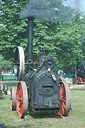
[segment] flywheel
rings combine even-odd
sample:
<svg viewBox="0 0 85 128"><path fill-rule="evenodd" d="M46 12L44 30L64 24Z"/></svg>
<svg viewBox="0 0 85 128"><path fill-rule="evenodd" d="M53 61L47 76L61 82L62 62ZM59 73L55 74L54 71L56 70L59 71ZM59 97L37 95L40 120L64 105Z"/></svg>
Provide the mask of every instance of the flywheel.
<svg viewBox="0 0 85 128"><path fill-rule="evenodd" d="M24 52L23 47L20 47L20 46L16 48L15 56L14 65L14 71L16 79L16 80L20 80L19 81L23 79L24 71L24 66L25 62L24 57Z"/></svg>

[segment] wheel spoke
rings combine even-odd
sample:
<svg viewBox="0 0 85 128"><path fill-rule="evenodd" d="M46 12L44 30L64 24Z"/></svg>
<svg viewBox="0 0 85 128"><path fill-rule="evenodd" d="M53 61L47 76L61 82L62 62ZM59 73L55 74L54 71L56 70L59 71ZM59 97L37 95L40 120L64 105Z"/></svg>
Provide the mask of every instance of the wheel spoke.
<svg viewBox="0 0 85 128"><path fill-rule="evenodd" d="M23 102L20 102L19 107L20 108L22 106Z"/></svg>
<svg viewBox="0 0 85 128"><path fill-rule="evenodd" d="M66 101L63 97L62 100L63 102L67 102Z"/></svg>
<svg viewBox="0 0 85 128"><path fill-rule="evenodd" d="M62 106L65 108L66 107L64 102L62 102Z"/></svg>
<svg viewBox="0 0 85 128"><path fill-rule="evenodd" d="M64 112L64 108L62 103L62 116Z"/></svg>

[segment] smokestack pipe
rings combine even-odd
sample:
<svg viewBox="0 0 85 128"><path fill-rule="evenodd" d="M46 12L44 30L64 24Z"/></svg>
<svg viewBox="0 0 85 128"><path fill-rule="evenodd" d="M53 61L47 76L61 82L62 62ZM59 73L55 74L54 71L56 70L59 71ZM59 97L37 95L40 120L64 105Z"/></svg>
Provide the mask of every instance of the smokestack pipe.
<svg viewBox="0 0 85 128"><path fill-rule="evenodd" d="M28 61L32 61L33 59L33 52L32 54L33 50L33 22L34 18L32 17L28 17L28 45L27 49L28 47L27 52L28 58L27 56L28 60Z"/></svg>

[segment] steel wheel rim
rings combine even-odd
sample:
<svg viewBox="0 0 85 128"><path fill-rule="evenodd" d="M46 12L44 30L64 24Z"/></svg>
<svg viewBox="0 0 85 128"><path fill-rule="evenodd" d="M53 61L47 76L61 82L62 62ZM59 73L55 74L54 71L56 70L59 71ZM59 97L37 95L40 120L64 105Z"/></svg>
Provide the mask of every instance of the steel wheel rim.
<svg viewBox="0 0 85 128"><path fill-rule="evenodd" d="M16 88L15 87L11 87L11 108L12 110L16 110Z"/></svg>
<svg viewBox="0 0 85 128"><path fill-rule="evenodd" d="M12 106L13 102L12 104L12 98L11 101L11 108L12 110ZM11 99L12 97L12 90L11 92Z"/></svg>

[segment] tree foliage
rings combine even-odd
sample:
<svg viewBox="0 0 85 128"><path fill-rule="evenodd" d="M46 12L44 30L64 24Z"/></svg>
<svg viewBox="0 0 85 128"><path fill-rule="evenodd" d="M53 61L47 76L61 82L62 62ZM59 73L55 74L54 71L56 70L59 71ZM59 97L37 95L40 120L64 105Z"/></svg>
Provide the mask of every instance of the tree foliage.
<svg viewBox="0 0 85 128"><path fill-rule="evenodd" d="M75 66L79 60L81 56L80 51L81 53L82 37L81 35L84 33L85 27L85 17L80 18L80 13L78 12L73 11L70 7L64 7L62 4L62 0L54 0L54 2L59 1L60 3L58 7L58 11L59 10L57 14L54 18L56 22L51 22L44 20L35 19L34 22L34 30L33 49L33 55L37 58L40 48L42 45L45 49L46 53L46 55L51 55L55 58L57 66L60 67L64 67L64 69L70 68L68 69L70 69ZM26 56L27 46L27 29L28 23L27 25L28 19L20 19L19 16L20 11L25 7L25 4L29 1L27 0L26 1L20 0L4 0L0 1L0 7L1 12L0 21L0 54L6 58L4 59L9 59L13 62L14 54L16 46L21 46L23 47L25 52L25 56ZM66 13L67 11L68 13L68 14ZM77 13L77 15L74 14ZM70 22L66 22L68 21L70 21Z"/></svg>
<svg viewBox="0 0 85 128"><path fill-rule="evenodd" d="M9 60L5 60L0 54L0 71L4 70L8 70L12 69L13 65L11 61Z"/></svg>
<svg viewBox="0 0 85 128"><path fill-rule="evenodd" d="M1 1L3 2L0 2L1 11L2 11L0 19L0 23L3 24L2 29L1 31L0 29L0 36L1 34L0 43L0 52L2 52L2 53L5 57L6 58L13 58L13 56L14 50L16 46L20 46L20 45L24 47L26 47L25 43L26 45L27 35L26 37L27 33L26 35L27 26L26 19L25 20L21 20L19 17L19 13L22 8L26 2L25 0L25 2L21 0L20 1L16 0L18 1L7 0L9 1L3 0Z"/></svg>

